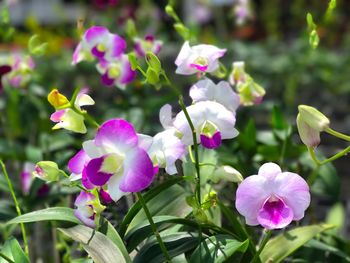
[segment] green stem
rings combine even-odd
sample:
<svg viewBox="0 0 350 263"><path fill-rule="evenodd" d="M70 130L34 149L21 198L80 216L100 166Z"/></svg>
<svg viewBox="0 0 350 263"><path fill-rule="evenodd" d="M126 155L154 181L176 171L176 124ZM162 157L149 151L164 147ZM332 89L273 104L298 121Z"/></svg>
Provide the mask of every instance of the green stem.
<svg viewBox="0 0 350 263"><path fill-rule="evenodd" d="M137 196L142 206L147 217L153 232L159 244L160 248L161 249L166 260L166 262L170 263L171 262L171 258L167 250L159 233L156 225L154 222L149 210L143 197L141 193L137 192Z"/></svg>
<svg viewBox="0 0 350 263"><path fill-rule="evenodd" d="M2 160L0 160L0 164L2 168L4 174L6 178L8 186L12 196L18 216L20 216L22 215L19 204L16 197L14 190L6 169L5 165ZM20 223L22 234L23 241L25 249L25 252L28 256L29 254L29 250L28 246L26 233L25 228L23 223Z"/></svg>
<svg viewBox="0 0 350 263"><path fill-rule="evenodd" d="M325 129L325 133L326 132L338 138L348 141L350 141L350 136L344 134L336 131L328 127L328 128Z"/></svg>
<svg viewBox="0 0 350 263"><path fill-rule="evenodd" d="M87 192L87 189L86 189L82 186L78 184L72 182L67 186L75 186L83 191ZM67 174L67 173L62 170L60 170L60 173L66 177L67 178L71 177Z"/></svg>
<svg viewBox="0 0 350 263"><path fill-rule="evenodd" d="M272 234L272 231L270 230L264 230L264 235L261 242L259 246L259 248L257 252L254 256L251 262L251 263L255 263L258 259L259 260L260 255L265 246L269 240Z"/></svg>
<svg viewBox="0 0 350 263"><path fill-rule="evenodd" d="M319 166L325 164L329 162L331 162L345 155L349 152L350 152L350 146L348 146L348 147L334 155L333 156L322 161L318 160L315 153L313 148L312 147L308 147L308 150L311 157L314 162Z"/></svg>
<svg viewBox="0 0 350 263"><path fill-rule="evenodd" d="M179 98L179 102L180 106L184 113L188 123L191 129L192 133L193 143L195 161L196 175L197 173L196 180L196 195L199 206L201 206L201 192L200 173L199 158L198 149L197 136L197 132L187 111L182 95L180 95Z"/></svg>

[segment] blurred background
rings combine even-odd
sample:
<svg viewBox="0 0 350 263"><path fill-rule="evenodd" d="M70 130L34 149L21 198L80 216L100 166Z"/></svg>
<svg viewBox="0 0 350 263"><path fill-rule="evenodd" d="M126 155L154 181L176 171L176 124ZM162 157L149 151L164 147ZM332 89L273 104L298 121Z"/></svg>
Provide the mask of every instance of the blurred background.
<svg viewBox="0 0 350 263"><path fill-rule="evenodd" d="M345 157L316 170L298 136L295 125L298 104L306 104L316 107L331 119L331 128L347 134L350 130L349 103L350 99L350 3L345 0L338 0L331 13L327 12L329 0L268 0L188 0L172 2L175 11L190 30L193 44L208 43L228 50L222 61L230 72L232 61L245 61L246 70L267 92L262 104L239 109L237 115L237 126L241 134L237 139L227 142L218 152L219 163L232 165L247 176L255 173L259 165L264 161L282 162L283 167L293 169L306 177L317 175L313 188L316 211L310 211L309 221L324 220L331 209L336 209L344 222L343 234L349 238L350 191L349 159ZM174 75L175 68L174 61L184 41L173 27L174 21L163 11L169 1L143 0L138 1L106 0L76 1L61 0L8 0L0 2L0 66L8 64L14 54L28 54L28 39L36 33L42 42L49 43L45 55L32 58L35 65L21 85L14 87L3 78L4 90L0 96L0 157L10 162L9 169L21 193L20 175L25 162L36 162L44 159L56 161L62 168L66 166L68 160L81 146L82 141L93 136L93 129L84 137L62 130L52 132L49 117L53 110L45 98L51 89L57 88L69 98L76 86L87 87L97 104L88 110L100 122L113 117L126 118L132 122L139 131L153 135L161 129L158 119L159 108L166 103L170 103L178 110L176 97L169 89L163 88L159 90L145 84L141 76L123 91L115 87L109 88L103 86L93 63L83 62L75 66L71 66L71 56L79 40L82 31L92 25L101 25L126 38L128 42L128 52L133 50L133 42L131 36L143 38L150 33L163 42L159 57L170 78L183 93L189 103L188 90L197 78ZM63 192L69 194L69 189L51 187L43 198L37 198L43 183L36 180L28 195L23 193L24 210L31 211L39 207L56 205L63 201L56 197ZM318 150L322 155L329 156L346 147L346 143L325 135ZM312 14L320 41L319 46L315 49L310 46L306 15L308 11ZM11 202L0 203L1 220L5 220L15 215ZM233 199L232 187L222 194L229 199ZM114 211L116 218L120 217L119 207ZM130 27L130 21L134 22L136 31ZM0 188L6 192L6 185L1 183Z"/></svg>

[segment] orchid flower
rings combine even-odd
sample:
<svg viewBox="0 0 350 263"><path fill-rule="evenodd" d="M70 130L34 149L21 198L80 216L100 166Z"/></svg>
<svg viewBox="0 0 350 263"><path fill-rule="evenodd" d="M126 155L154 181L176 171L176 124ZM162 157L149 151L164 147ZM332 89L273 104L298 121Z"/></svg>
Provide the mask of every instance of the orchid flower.
<svg viewBox="0 0 350 263"><path fill-rule="evenodd" d="M52 90L48 96L48 100L57 110L51 115L50 120L57 123L52 129L58 129L62 128L78 133L86 133L87 129L84 123L84 117L76 111L84 112L81 109L82 106L94 105L94 100L90 96L85 93L87 91L83 90L77 95L75 102L74 100L74 105L75 109L71 108L70 102L68 100L64 95L60 94L57 90ZM66 108L59 109L63 107Z"/></svg>
<svg viewBox="0 0 350 263"><path fill-rule="evenodd" d="M125 87L125 85L133 81L136 76L136 71L132 70L131 65L128 59L128 55L121 55L120 57L113 60L112 61L102 60L96 66L101 75L101 82L107 86L111 86L115 85L123 90Z"/></svg>
<svg viewBox="0 0 350 263"><path fill-rule="evenodd" d="M100 204L99 200L94 194L83 191L81 191L79 195L77 197L74 204L75 207L74 214L77 218L87 226L94 228L96 227L96 222L98 221L98 217L105 207Z"/></svg>
<svg viewBox="0 0 350 263"><path fill-rule="evenodd" d="M134 49L138 57L143 57L145 56L147 52L151 52L155 54L156 55L160 52L163 42L159 40L156 40L154 36L152 35L146 35L144 39L136 38L134 39L135 45L134 44Z"/></svg>
<svg viewBox="0 0 350 263"><path fill-rule="evenodd" d="M156 134L153 138L145 135L140 135L143 141L141 147L146 149L153 163L156 172L160 168L165 168L166 172L171 175L176 174L177 172L175 164L176 160L181 159L186 153L186 146L182 142L176 135L176 131L173 127L172 129L167 129L163 131ZM146 140L150 140L146 143L144 141ZM147 144L147 146L144 145Z"/></svg>
<svg viewBox="0 0 350 263"><path fill-rule="evenodd" d="M203 147L210 149L214 149L219 147L223 139L230 139L235 137L238 135L238 131L234 128L236 120L235 116L235 112L230 111L221 104L214 101L200 101L186 108L196 131L197 137L197 141L201 143ZM180 111L175 118L172 125L179 131L182 137L182 142L186 145L193 145L192 131L190 126L183 111Z"/></svg>
<svg viewBox="0 0 350 263"><path fill-rule="evenodd" d="M205 72L213 72L219 68L219 63L218 59L224 55L227 49L220 49L212 45L202 44L190 47L188 40L183 45L175 61L177 67L176 72L177 74L188 75L194 74L198 72L202 73Z"/></svg>
<svg viewBox="0 0 350 263"><path fill-rule="evenodd" d="M33 60L30 56L27 56L17 53L10 57L9 62L9 66L11 67L11 71L8 71L8 68L6 68L6 74L7 72L6 78L11 86L16 87L23 87L29 82L32 77L32 73L35 67L35 64Z"/></svg>
<svg viewBox="0 0 350 263"><path fill-rule="evenodd" d="M92 185L99 187L107 186L108 192L111 198L115 201L119 200L122 196L130 192L138 192L148 187L153 181L154 174L152 161L145 150L139 146L139 141L138 136L133 127L129 122L121 119L113 119L102 124L98 130L94 140L87 141L83 143L83 148L84 152L79 153L70 160L69 165L71 171L78 176L85 176Z"/></svg>
<svg viewBox="0 0 350 263"><path fill-rule="evenodd" d="M274 163L266 163L260 167L258 174L247 177L243 181L238 187L236 194L236 207L239 213L244 216L248 225L261 225L268 229L280 229L285 227L290 224L293 220L301 220L304 216L304 212L310 204L310 191L308 185L304 179L297 174L289 172L282 172L280 167Z"/></svg>
<svg viewBox="0 0 350 263"><path fill-rule="evenodd" d="M207 78L199 81L192 86L189 93L194 103L202 101L215 101L221 104L226 107L229 111L235 112L238 107L240 103L240 99L238 95L234 92L228 82L222 81L217 84Z"/></svg>
<svg viewBox="0 0 350 263"><path fill-rule="evenodd" d="M86 30L83 36L81 41L76 48L73 54L72 62L73 66L83 60L90 60L96 58L106 60L111 60L116 57L118 57L125 51L126 47L126 43L124 39L118 35L110 33L107 28L100 26L93 26Z"/></svg>

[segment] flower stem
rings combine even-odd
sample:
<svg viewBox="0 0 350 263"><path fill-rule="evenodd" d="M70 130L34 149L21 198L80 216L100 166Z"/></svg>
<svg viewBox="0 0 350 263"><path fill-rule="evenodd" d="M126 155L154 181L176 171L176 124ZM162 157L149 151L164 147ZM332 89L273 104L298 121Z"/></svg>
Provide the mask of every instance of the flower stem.
<svg viewBox="0 0 350 263"><path fill-rule="evenodd" d="M0 164L2 168L4 174L6 178L7 183L13 199L15 206L18 217L22 215L19 204L16 197L14 190L6 169L5 165L2 160L0 160ZM23 241L26 255L29 255L29 250L28 246L26 233L25 228L23 223L20 223L22 234Z"/></svg>
<svg viewBox="0 0 350 263"><path fill-rule="evenodd" d="M336 131L328 127L328 128L325 129L325 133L326 132L338 138L348 141L350 141L350 136L344 134Z"/></svg>
<svg viewBox="0 0 350 263"><path fill-rule="evenodd" d="M272 231L270 230L264 230L263 235L264 235L259 246L259 248L258 250L254 256L251 262L251 263L255 263L259 258L262 251L269 240L272 234Z"/></svg>
<svg viewBox="0 0 350 263"><path fill-rule="evenodd" d="M311 157L314 162L319 166L325 164L329 162L331 162L345 155L349 152L350 152L350 146L348 146L348 147L339 152L331 157L326 159L322 161L318 160L315 153L313 148L312 147L308 147L308 150Z"/></svg>
<svg viewBox="0 0 350 263"><path fill-rule="evenodd" d="M147 217L153 232L159 244L160 248L161 249L166 260L166 262L171 263L171 258L167 250L155 224L153 220L149 210L143 197L141 193L137 192L136 194L142 206Z"/></svg>
<svg viewBox="0 0 350 263"><path fill-rule="evenodd" d="M193 141L194 155L196 172L197 176L196 177L196 195L199 206L201 206L201 192L200 173L199 156L198 152L197 133L195 128L185 106L184 101L182 95L180 95L179 98L179 102L180 106L184 113L192 132Z"/></svg>

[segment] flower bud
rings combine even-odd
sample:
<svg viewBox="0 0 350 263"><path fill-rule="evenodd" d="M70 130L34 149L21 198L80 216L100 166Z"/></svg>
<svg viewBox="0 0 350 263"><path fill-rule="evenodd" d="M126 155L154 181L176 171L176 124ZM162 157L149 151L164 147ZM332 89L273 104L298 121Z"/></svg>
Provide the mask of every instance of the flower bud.
<svg viewBox="0 0 350 263"><path fill-rule="evenodd" d="M49 93L47 98L49 103L56 109L68 104L69 104L69 100L56 89L54 89Z"/></svg>
<svg viewBox="0 0 350 263"><path fill-rule="evenodd" d="M328 118L322 113L316 109L316 108L305 105L299 105L298 108L300 117L300 121L304 121L305 123L313 129L320 132L325 130L329 126L330 122Z"/></svg>
<svg viewBox="0 0 350 263"><path fill-rule="evenodd" d="M314 129L305 122L300 113L297 116L297 126L300 138L305 145L309 147L313 147L313 148L318 146L320 142L320 133L319 131Z"/></svg>
<svg viewBox="0 0 350 263"><path fill-rule="evenodd" d="M56 163L51 161L40 161L35 165L35 169L33 173L33 175L45 181L49 182L58 181L61 171Z"/></svg>
<svg viewBox="0 0 350 263"><path fill-rule="evenodd" d="M233 68L231 73L229 77L229 81L231 85L236 85L240 83L245 82L246 78L245 68L244 70L245 63L242 61L236 61L238 62L233 62L232 66Z"/></svg>
<svg viewBox="0 0 350 263"><path fill-rule="evenodd" d="M238 171L234 168L228 165L223 165L225 166L221 166L216 169L211 179L214 183L217 183L221 179L236 183L241 183L239 182L243 181L243 177L239 171Z"/></svg>

